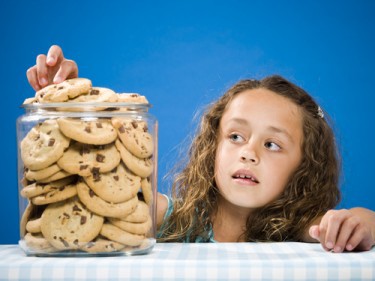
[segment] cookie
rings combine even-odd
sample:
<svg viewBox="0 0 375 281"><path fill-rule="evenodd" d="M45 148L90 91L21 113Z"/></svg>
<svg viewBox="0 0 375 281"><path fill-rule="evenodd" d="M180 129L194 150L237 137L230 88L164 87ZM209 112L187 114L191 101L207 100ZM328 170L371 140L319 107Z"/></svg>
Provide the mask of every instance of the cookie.
<svg viewBox="0 0 375 281"><path fill-rule="evenodd" d="M62 201L72 197L76 195L77 193L76 185L75 184L71 184L59 188L53 187L50 191L40 195L31 198L31 202L36 205L42 205L49 204Z"/></svg>
<svg viewBox="0 0 375 281"><path fill-rule="evenodd" d="M150 215L147 220L145 222L137 223L128 222L122 219L113 218L109 218L109 222L115 226L127 232L134 234L142 235L146 235L150 230L152 225L152 221Z"/></svg>
<svg viewBox="0 0 375 281"><path fill-rule="evenodd" d="M141 187L144 200L147 204L149 206L151 206L153 202L153 195L151 182L149 178L143 178L141 182Z"/></svg>
<svg viewBox="0 0 375 281"><path fill-rule="evenodd" d="M21 158L26 167L32 170L38 170L46 168L56 162L63 154L65 149L69 146L70 140L60 132L58 124L54 118L43 122L32 128L21 142L20 147Z"/></svg>
<svg viewBox="0 0 375 281"><path fill-rule="evenodd" d="M152 161L150 158L142 159L135 156L128 151L122 143L122 142L117 139L115 142L116 147L120 153L121 157L121 158L127 167L134 173L139 176L144 178L150 176L153 170L153 166Z"/></svg>
<svg viewBox="0 0 375 281"><path fill-rule="evenodd" d="M115 168L120 162L120 157L119 153L116 148L113 144L103 145L90 145L84 144L77 142L69 147L67 151L63 155L57 162L60 167L66 171L73 174L77 174L83 176L89 176L93 174L102 173L108 172Z"/></svg>
<svg viewBox="0 0 375 281"><path fill-rule="evenodd" d="M99 197L88 187L86 183L80 181L77 185L77 189L79 198L84 205L93 212L104 217L109 217L120 218L125 217L134 211L137 205L138 199L136 196L132 198L127 201L119 203L114 203L108 202L104 200Z"/></svg>
<svg viewBox="0 0 375 281"><path fill-rule="evenodd" d="M126 148L134 155L139 158L146 158L150 157L153 153L153 140L151 135L148 131L148 129L146 122L137 121L133 119L128 119L112 118L112 125L116 128L119 137Z"/></svg>
<svg viewBox="0 0 375 281"><path fill-rule="evenodd" d="M117 137L117 133L112 124L109 120L105 119L87 120L82 119L62 118L58 118L57 122L62 133L69 138L85 144L102 145L108 144L114 141Z"/></svg>
<svg viewBox="0 0 375 281"><path fill-rule="evenodd" d="M93 191L102 199L108 202L117 203L124 202L136 196L138 191L141 186L141 178L135 175L128 170L121 161L118 166L110 172L97 174L94 176L85 177L84 180Z"/></svg>
<svg viewBox="0 0 375 281"><path fill-rule="evenodd" d="M26 235L27 231L26 227L28 222L31 220L34 220L40 218L45 208L45 206L37 206L33 204L29 201L21 217L20 224L20 235L22 239L25 235Z"/></svg>
<svg viewBox="0 0 375 281"><path fill-rule="evenodd" d="M41 231L41 218L36 218L38 219L29 220L26 224L26 231L30 233L40 233Z"/></svg>
<svg viewBox="0 0 375 281"><path fill-rule="evenodd" d="M26 226L34 207L29 201L25 208L22 214L20 221L20 235L22 239L26 234L27 233Z"/></svg>
<svg viewBox="0 0 375 281"><path fill-rule="evenodd" d="M32 104L37 102L37 98L35 97L29 97L31 98L26 98L23 103L23 105Z"/></svg>
<svg viewBox="0 0 375 281"><path fill-rule="evenodd" d="M27 233L24 238L26 244L28 248L34 251L39 252L47 253L49 252L53 252L58 251L40 234L35 234Z"/></svg>
<svg viewBox="0 0 375 281"><path fill-rule="evenodd" d="M115 92L112 90L108 88L100 87L93 87L86 93L88 94L79 95L78 97L71 99L68 100L68 102L94 102L98 103L103 102L117 102L118 98Z"/></svg>
<svg viewBox="0 0 375 281"><path fill-rule="evenodd" d="M81 249L82 250L86 252L93 253L99 253L114 252L119 251L125 248L126 246L120 243L110 240L103 238L99 236L94 240L84 245Z"/></svg>
<svg viewBox="0 0 375 281"><path fill-rule="evenodd" d="M138 246L142 244L145 239L146 238L142 235L132 234L117 227L113 225L108 223L104 223L102 228L100 232L101 235L109 239L125 245L132 246Z"/></svg>
<svg viewBox="0 0 375 281"><path fill-rule="evenodd" d="M93 213L89 210L79 201L77 197L74 197L68 200L56 203L50 204L44 211L41 218L41 231L43 235L48 241L52 245L56 248L61 250L74 249L78 249L90 241L92 241L99 233L102 227L104 218Z"/></svg>
<svg viewBox="0 0 375 281"><path fill-rule="evenodd" d="M148 101L146 97L137 93L117 93L118 102L131 103L135 103L148 104Z"/></svg>
<svg viewBox="0 0 375 281"><path fill-rule="evenodd" d="M68 172L63 170L61 170L56 173L50 176L51 177L44 178L40 180L37 181L40 183L48 183L62 179L67 178L73 175Z"/></svg>
<svg viewBox="0 0 375 281"><path fill-rule="evenodd" d="M58 84L53 84L49 85L42 89L36 92L36 98L39 103L52 103L65 102L78 96L89 92L92 86L91 80L84 78L75 78L73 79L69 79L62 82Z"/></svg>
<svg viewBox="0 0 375 281"><path fill-rule="evenodd" d="M139 200L135 209L132 213L122 219L125 221L135 223L142 223L147 221L150 215L149 212L149 208L145 202Z"/></svg>
<svg viewBox="0 0 375 281"><path fill-rule="evenodd" d="M25 173L24 174L26 179L30 181L38 181L47 178L60 171L61 171L61 168L56 164L52 164L52 165L40 170L35 170L25 169Z"/></svg>
<svg viewBox="0 0 375 281"><path fill-rule="evenodd" d="M43 184L36 182L33 183L26 186L20 191L20 195L27 198L30 198L44 194L51 191L52 190L61 188L73 182L76 178L74 177L66 177L68 178L61 179L47 184Z"/></svg>

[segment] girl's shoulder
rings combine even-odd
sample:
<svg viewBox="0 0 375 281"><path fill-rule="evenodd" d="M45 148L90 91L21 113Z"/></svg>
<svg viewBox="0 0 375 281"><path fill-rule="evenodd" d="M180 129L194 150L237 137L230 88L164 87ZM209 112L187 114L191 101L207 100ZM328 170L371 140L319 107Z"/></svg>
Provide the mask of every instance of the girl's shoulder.
<svg viewBox="0 0 375 281"><path fill-rule="evenodd" d="M157 218L157 228L159 229L160 227L168 216L170 215L173 209L173 205L171 199L171 198L166 195L159 193L157 195L157 214L156 212Z"/></svg>

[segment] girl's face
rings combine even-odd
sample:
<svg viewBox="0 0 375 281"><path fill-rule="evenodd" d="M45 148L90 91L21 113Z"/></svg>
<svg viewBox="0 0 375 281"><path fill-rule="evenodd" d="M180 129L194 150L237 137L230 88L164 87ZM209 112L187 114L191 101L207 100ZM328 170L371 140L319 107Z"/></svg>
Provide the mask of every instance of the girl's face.
<svg viewBox="0 0 375 281"><path fill-rule="evenodd" d="M261 207L277 198L283 191L291 175L301 162L301 145L303 140L302 117L300 110L293 102L267 89L252 89L238 94L228 106L221 119L219 130L219 137L215 163L215 180L223 200L231 205L241 207L249 210Z"/></svg>

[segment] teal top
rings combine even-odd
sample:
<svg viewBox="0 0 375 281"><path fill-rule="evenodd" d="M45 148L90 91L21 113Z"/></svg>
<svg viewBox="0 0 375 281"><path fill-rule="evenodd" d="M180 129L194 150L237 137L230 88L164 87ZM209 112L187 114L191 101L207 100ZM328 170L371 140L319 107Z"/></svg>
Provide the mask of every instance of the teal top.
<svg viewBox="0 0 375 281"><path fill-rule="evenodd" d="M172 200L169 196L162 194L167 198L168 204L168 206L165 214L163 219L163 223L159 230L157 234L157 238L161 238L162 236L163 231L165 227L165 223L167 219L171 214L173 210L173 204ZM207 241L203 238L202 237L198 237L194 240L196 241L190 241L190 237L188 236L186 236L183 242L188 243L192 242L199 243L206 242L211 242L215 243L213 230L211 225L210 228L208 232L209 240Z"/></svg>

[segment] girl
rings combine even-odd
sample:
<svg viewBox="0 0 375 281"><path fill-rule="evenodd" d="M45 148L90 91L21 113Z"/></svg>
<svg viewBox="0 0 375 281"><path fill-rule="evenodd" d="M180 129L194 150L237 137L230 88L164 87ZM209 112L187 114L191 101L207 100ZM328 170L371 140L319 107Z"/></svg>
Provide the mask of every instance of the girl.
<svg viewBox="0 0 375 281"><path fill-rule="evenodd" d="M350 210L331 210L339 203L340 193L338 188L339 170L339 163L333 134L321 109L305 91L279 76L273 76L260 80L244 80L236 84L211 106L202 119L200 130L194 140L189 152L189 158L186 166L176 178L172 188L172 198L158 194L157 215L159 231L159 241L204 242L277 241L291 241L320 242L325 249L337 252L356 250L369 250L375 243L375 212L361 208L354 208ZM28 80L34 89L38 90L51 83L59 83L65 79L78 76L78 68L74 61L65 59L60 47L52 46L47 55L38 55L37 64L27 71Z"/></svg>

